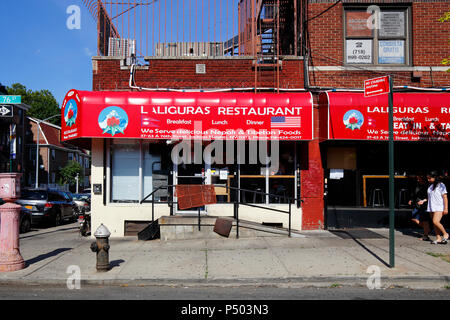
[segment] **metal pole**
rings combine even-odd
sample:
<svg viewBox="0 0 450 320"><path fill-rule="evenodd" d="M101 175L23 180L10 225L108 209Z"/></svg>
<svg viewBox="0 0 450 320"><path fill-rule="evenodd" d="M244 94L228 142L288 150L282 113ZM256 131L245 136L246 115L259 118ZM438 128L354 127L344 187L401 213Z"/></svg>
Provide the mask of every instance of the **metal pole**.
<svg viewBox="0 0 450 320"><path fill-rule="evenodd" d="M36 169L35 186L36 190L39 186L38 182L39 176L39 149L40 131L40 123L41 122L37 121L37 136L36 161Z"/></svg>
<svg viewBox="0 0 450 320"><path fill-rule="evenodd" d="M36 175L35 188L38 188L39 186L39 180L38 182L39 176L39 149L40 143L39 145L40 135L40 123L43 122L47 121L57 116L61 116L60 114L56 114L43 120L40 120L36 119L37 127L37 140L36 159Z"/></svg>
<svg viewBox="0 0 450 320"><path fill-rule="evenodd" d="M394 224L395 220L394 209L395 202L394 201L394 144L393 121L393 81L392 76L389 76L389 115L389 213L389 222L390 228L389 232L390 262L390 267L393 268L395 267L395 243Z"/></svg>
<svg viewBox="0 0 450 320"><path fill-rule="evenodd" d="M291 237L291 199L288 199L289 203L289 237Z"/></svg>
<svg viewBox="0 0 450 320"><path fill-rule="evenodd" d="M152 222L154 222L154 197L152 194Z"/></svg>
<svg viewBox="0 0 450 320"><path fill-rule="evenodd" d="M239 239L239 204L241 200L240 195L241 197L240 182L240 162L238 162L237 174L235 175L236 177L237 190L236 195L236 211L237 235L237 239ZM239 146L238 148L238 153L239 151Z"/></svg>

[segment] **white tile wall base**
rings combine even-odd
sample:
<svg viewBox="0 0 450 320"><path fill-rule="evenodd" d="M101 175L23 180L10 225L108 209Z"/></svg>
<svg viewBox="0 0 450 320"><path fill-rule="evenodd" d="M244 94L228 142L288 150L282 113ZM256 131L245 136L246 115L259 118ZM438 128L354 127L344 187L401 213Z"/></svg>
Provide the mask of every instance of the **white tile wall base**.
<svg viewBox="0 0 450 320"><path fill-rule="evenodd" d="M112 237L124 237L124 229L125 221L151 221L152 217L151 206L134 205L113 205L105 206L94 203L92 206L92 230L95 231L98 226L103 223L110 231ZM241 205L239 211L239 219L260 223L282 223L284 228L288 228L289 224L289 215L285 214L257 208L243 206ZM233 217L233 204L216 204L207 207L208 216L221 217ZM291 227L295 230L301 230L301 209L297 209L296 206L292 205L292 214ZM170 210L167 204L155 204L155 220L161 217L170 215ZM288 211L288 205L278 204L276 205L268 205L268 207ZM186 231L181 229L177 230L184 233Z"/></svg>

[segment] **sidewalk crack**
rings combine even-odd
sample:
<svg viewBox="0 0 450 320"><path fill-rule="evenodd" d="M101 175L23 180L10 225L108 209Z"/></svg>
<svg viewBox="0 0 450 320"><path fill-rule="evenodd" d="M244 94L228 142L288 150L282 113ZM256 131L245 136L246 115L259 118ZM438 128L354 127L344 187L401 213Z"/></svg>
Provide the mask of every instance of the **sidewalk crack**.
<svg viewBox="0 0 450 320"><path fill-rule="evenodd" d="M269 250L272 254L277 260L286 272L286 276L290 275L289 274L289 271L285 264L282 261L276 254L269 242L267 241L265 237L263 237L263 239L266 243Z"/></svg>

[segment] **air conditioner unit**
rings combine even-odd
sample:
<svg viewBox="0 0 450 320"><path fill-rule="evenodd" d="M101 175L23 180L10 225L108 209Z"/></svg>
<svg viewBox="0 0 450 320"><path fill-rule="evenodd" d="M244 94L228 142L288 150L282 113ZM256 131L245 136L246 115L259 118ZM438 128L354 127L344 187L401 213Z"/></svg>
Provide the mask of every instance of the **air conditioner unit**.
<svg viewBox="0 0 450 320"><path fill-rule="evenodd" d="M133 62L133 58L136 54L136 40L119 38L113 38L109 38L108 56L115 57L124 57L128 66Z"/></svg>

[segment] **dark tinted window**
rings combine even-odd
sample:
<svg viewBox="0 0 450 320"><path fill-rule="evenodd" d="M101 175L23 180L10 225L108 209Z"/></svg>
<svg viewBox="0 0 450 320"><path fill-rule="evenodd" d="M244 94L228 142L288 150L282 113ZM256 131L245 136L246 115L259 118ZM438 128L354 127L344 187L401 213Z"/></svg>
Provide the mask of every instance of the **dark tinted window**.
<svg viewBox="0 0 450 320"><path fill-rule="evenodd" d="M57 192L49 192L49 201L65 201L65 199L62 195Z"/></svg>
<svg viewBox="0 0 450 320"><path fill-rule="evenodd" d="M43 190L23 190L21 193L21 197L22 199L31 200L46 200L48 195L47 196L47 192Z"/></svg>

